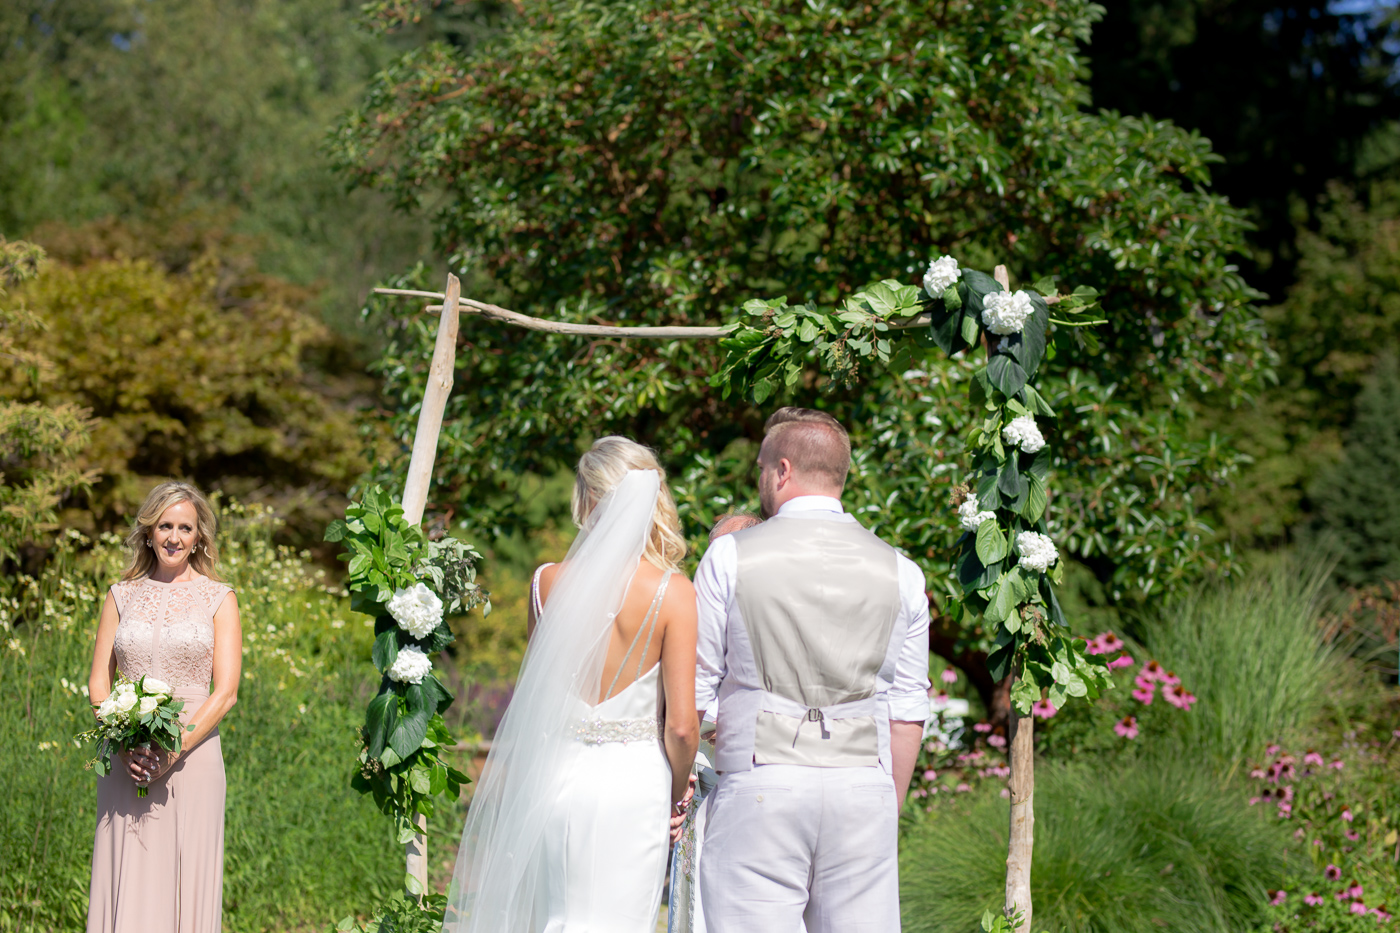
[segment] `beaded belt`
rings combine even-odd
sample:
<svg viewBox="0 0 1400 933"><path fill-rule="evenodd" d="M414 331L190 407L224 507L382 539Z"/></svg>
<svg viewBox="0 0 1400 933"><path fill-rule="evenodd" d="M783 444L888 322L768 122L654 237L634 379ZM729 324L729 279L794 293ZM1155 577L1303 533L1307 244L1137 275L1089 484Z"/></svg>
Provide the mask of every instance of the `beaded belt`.
<svg viewBox="0 0 1400 933"><path fill-rule="evenodd" d="M574 739L585 744L598 745L613 743L626 744L633 741L654 740L658 737L660 730L659 721L655 716L643 719L596 719L584 720L574 728Z"/></svg>

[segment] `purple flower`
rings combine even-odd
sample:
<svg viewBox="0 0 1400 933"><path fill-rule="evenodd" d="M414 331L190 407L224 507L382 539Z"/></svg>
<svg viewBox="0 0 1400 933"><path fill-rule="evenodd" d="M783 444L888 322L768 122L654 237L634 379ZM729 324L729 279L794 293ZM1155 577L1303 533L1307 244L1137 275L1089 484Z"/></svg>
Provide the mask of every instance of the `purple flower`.
<svg viewBox="0 0 1400 933"><path fill-rule="evenodd" d="M978 733L988 733L992 731L992 725L988 722L979 722L973 725L974 731Z"/></svg>
<svg viewBox="0 0 1400 933"><path fill-rule="evenodd" d="M1164 687L1175 687L1181 685L1181 680L1171 670L1162 675L1159 678Z"/></svg>
<svg viewBox="0 0 1400 933"><path fill-rule="evenodd" d="M1350 841L1354 842L1360 839L1359 833L1358 833L1349 829L1344 832L1345 837Z"/></svg>
<svg viewBox="0 0 1400 933"><path fill-rule="evenodd" d="M1270 892L1271 897L1270 904L1273 906L1281 905L1285 900L1287 896L1287 892L1281 889L1274 892Z"/></svg>
<svg viewBox="0 0 1400 933"><path fill-rule="evenodd" d="M1006 745L1006 738L997 734L988 735L987 741L990 746L997 748L1004 748Z"/></svg>
<svg viewBox="0 0 1400 933"><path fill-rule="evenodd" d="M1057 714L1057 708L1047 699L1043 699L1036 702L1032 705L1032 715L1047 720Z"/></svg>
<svg viewBox="0 0 1400 933"><path fill-rule="evenodd" d="M1113 727L1115 732L1121 737L1129 740L1136 738L1139 733L1138 725L1134 716L1126 716Z"/></svg>
<svg viewBox="0 0 1400 933"><path fill-rule="evenodd" d="M1132 697L1144 705L1150 705L1153 701L1155 694L1155 685L1150 684L1144 688L1132 691Z"/></svg>
<svg viewBox="0 0 1400 933"><path fill-rule="evenodd" d="M1100 648L1100 653L1112 653L1124 649L1124 643L1117 635L1110 631L1102 633L1096 640Z"/></svg>
<svg viewBox="0 0 1400 933"><path fill-rule="evenodd" d="M948 684L952 684L957 682L958 676L957 672L951 667L946 667L940 674L940 680Z"/></svg>
<svg viewBox="0 0 1400 933"><path fill-rule="evenodd" d="M1350 904L1349 913L1363 915L1367 913L1367 909L1364 903L1355 901Z"/></svg>
<svg viewBox="0 0 1400 933"><path fill-rule="evenodd" d="M1341 819L1347 822L1351 822L1354 821L1354 816L1352 812L1348 807L1341 812Z"/></svg>
<svg viewBox="0 0 1400 933"><path fill-rule="evenodd" d="M1354 900L1362 899L1364 895L1364 890L1361 884L1353 882L1346 892L1349 897Z"/></svg>
<svg viewBox="0 0 1400 933"><path fill-rule="evenodd" d="M1340 759L1337 759L1331 762L1331 767L1337 770L1343 770L1344 766L1344 762Z"/></svg>
<svg viewBox="0 0 1400 933"><path fill-rule="evenodd" d="M1291 818L1291 814L1292 808L1291 803L1282 800L1278 805L1278 813L1279 817L1284 819Z"/></svg>
<svg viewBox="0 0 1400 933"><path fill-rule="evenodd" d="M1166 701L1184 711L1190 711L1192 705L1198 699L1178 683L1163 690Z"/></svg>
<svg viewBox="0 0 1400 933"><path fill-rule="evenodd" d="M1281 746L1278 744L1272 744L1266 747L1266 754L1271 757L1277 754L1281 750Z"/></svg>
<svg viewBox="0 0 1400 933"><path fill-rule="evenodd" d="M965 793L970 791L971 789L970 785L966 783L960 783L956 786L955 791L959 793Z"/></svg>
<svg viewBox="0 0 1400 933"><path fill-rule="evenodd" d="M1324 899L1322 896L1315 893L1311 893L1304 896L1303 901L1310 906L1317 906L1323 903Z"/></svg>
<svg viewBox="0 0 1400 933"><path fill-rule="evenodd" d="M934 770L930 769L924 771L922 776L924 781L932 781L936 779L938 773Z"/></svg>
<svg viewBox="0 0 1400 933"><path fill-rule="evenodd" d="M1131 655L1124 653L1108 662L1107 666L1110 670L1133 666L1135 662Z"/></svg>
<svg viewBox="0 0 1400 933"><path fill-rule="evenodd" d="M1305 765L1315 765L1319 767L1323 766L1325 762L1322 756L1315 752L1311 751L1305 754L1303 761Z"/></svg>
<svg viewBox="0 0 1400 933"><path fill-rule="evenodd" d="M1160 663L1155 660L1150 660L1143 665L1139 675L1150 681L1158 681L1165 672Z"/></svg>
<svg viewBox="0 0 1400 933"><path fill-rule="evenodd" d="M1324 873L1326 878L1329 880L1339 880L1342 874L1341 869L1334 864L1329 864L1326 868Z"/></svg>

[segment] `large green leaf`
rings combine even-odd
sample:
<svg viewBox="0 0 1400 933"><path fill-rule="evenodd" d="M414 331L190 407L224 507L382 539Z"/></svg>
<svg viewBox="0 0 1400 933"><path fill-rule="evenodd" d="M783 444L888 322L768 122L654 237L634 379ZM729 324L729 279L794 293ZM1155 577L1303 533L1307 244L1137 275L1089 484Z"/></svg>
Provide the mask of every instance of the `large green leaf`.
<svg viewBox="0 0 1400 933"><path fill-rule="evenodd" d="M1019 514L1023 515L1029 522L1035 522L1043 515L1047 502L1047 494L1045 486L1041 479L1032 474L1029 478L1029 484L1028 493Z"/></svg>
<svg viewBox="0 0 1400 933"><path fill-rule="evenodd" d="M375 639L372 651L372 661L376 668L382 673L386 672L396 661L399 649L398 640L398 629L396 625L394 628L381 631Z"/></svg>
<svg viewBox="0 0 1400 933"><path fill-rule="evenodd" d="M1020 493L1021 480L1019 470L1018 457L1014 452L1007 458L998 475L997 486L1004 498L1017 498Z"/></svg>
<svg viewBox="0 0 1400 933"><path fill-rule="evenodd" d="M1044 356L1046 347L1046 337L1049 324L1049 311L1040 295L1032 294L1031 301L1035 309L1031 316L1027 319L1020 335L1021 339L1018 357L1028 377L1034 376Z"/></svg>
<svg viewBox="0 0 1400 933"><path fill-rule="evenodd" d="M400 757L406 759L419 749L426 734L430 713L428 709L422 708L399 720L389 739L389 744Z"/></svg>
<svg viewBox="0 0 1400 933"><path fill-rule="evenodd" d="M993 277L974 269L964 268L962 272L961 281L966 284L972 293L979 296L1003 290L1001 285Z"/></svg>
<svg viewBox="0 0 1400 933"><path fill-rule="evenodd" d="M1002 354L996 354L989 360L987 368L988 378L1003 394L1009 397L1020 391L1027 381L1026 371L1010 356Z"/></svg>
<svg viewBox="0 0 1400 933"><path fill-rule="evenodd" d="M398 695L390 689L381 693L371 700L367 708L365 729L369 755L373 758L379 758L383 752L389 736L398 722Z"/></svg>
<svg viewBox="0 0 1400 933"><path fill-rule="evenodd" d="M1009 551L1009 546L1006 538L995 520L989 520L982 523L978 528L976 534L976 550L979 560L985 565L1000 561L1006 557Z"/></svg>

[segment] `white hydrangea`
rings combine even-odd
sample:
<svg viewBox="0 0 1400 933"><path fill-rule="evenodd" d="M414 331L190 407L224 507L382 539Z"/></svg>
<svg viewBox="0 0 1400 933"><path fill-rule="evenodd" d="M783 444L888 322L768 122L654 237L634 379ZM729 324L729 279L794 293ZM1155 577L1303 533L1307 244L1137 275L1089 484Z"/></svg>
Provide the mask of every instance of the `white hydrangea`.
<svg viewBox="0 0 1400 933"><path fill-rule="evenodd" d="M396 682L419 684L432 668L432 663L428 656L420 648L410 645L400 649L396 659L387 672L388 677Z"/></svg>
<svg viewBox="0 0 1400 933"><path fill-rule="evenodd" d="M409 588L397 589L387 606L388 611L400 627L415 638L424 638L433 632L442 620L443 604L439 597L427 586L420 582Z"/></svg>
<svg viewBox="0 0 1400 933"><path fill-rule="evenodd" d="M1018 446L1027 453L1036 453L1045 447L1045 440L1033 417L1029 415L1022 415L1015 418L1003 428L1002 435L1004 441L1009 445Z"/></svg>
<svg viewBox="0 0 1400 933"><path fill-rule="evenodd" d="M958 508L959 520L962 528L967 531L976 531L982 523L995 518L995 512L979 510L979 503L976 495L969 495Z"/></svg>
<svg viewBox="0 0 1400 933"><path fill-rule="evenodd" d="M1014 292L1001 291L989 293L983 296L983 323L990 332L1001 335L1019 333L1034 310L1029 293L1022 290Z"/></svg>
<svg viewBox="0 0 1400 933"><path fill-rule="evenodd" d="M1016 536L1015 545L1019 558L1019 565L1030 570L1044 572L1058 559L1056 547L1050 537L1033 531L1022 531Z"/></svg>
<svg viewBox="0 0 1400 933"><path fill-rule="evenodd" d="M940 297L949 286L953 285L962 274L957 262L953 257L945 255L931 262L923 277L923 287L928 295L935 298Z"/></svg>

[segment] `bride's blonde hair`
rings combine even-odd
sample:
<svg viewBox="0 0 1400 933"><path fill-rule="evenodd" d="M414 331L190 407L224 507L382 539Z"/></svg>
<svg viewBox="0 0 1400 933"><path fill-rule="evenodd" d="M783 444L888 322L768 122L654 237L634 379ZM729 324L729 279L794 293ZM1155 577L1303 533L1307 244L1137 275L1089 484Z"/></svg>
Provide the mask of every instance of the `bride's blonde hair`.
<svg viewBox="0 0 1400 933"><path fill-rule="evenodd" d="M629 470L651 470L660 474L660 486L651 530L642 556L660 569L678 571L687 550L686 542L681 533L677 509L666 482L666 477L653 450L626 438L617 436L606 436L597 440L579 460L572 497L572 514L575 524L582 528L589 515L604 496L619 484Z"/></svg>

